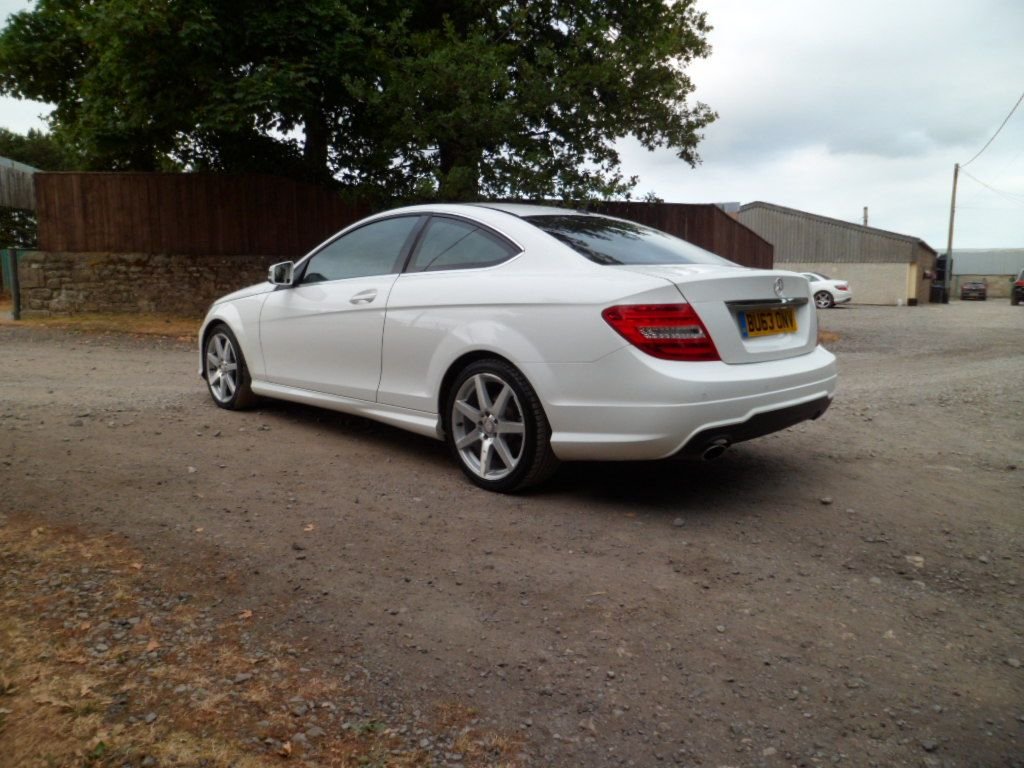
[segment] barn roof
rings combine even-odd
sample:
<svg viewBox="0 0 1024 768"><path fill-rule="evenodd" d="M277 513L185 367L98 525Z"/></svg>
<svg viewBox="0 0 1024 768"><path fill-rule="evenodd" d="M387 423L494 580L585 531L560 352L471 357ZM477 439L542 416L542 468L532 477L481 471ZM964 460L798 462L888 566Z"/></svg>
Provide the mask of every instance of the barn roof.
<svg viewBox="0 0 1024 768"><path fill-rule="evenodd" d="M933 248L920 238L912 236L829 217L762 201L755 201L743 205L739 208L740 213L757 208L760 208L855 231L886 237L922 246L933 254L938 254Z"/></svg>

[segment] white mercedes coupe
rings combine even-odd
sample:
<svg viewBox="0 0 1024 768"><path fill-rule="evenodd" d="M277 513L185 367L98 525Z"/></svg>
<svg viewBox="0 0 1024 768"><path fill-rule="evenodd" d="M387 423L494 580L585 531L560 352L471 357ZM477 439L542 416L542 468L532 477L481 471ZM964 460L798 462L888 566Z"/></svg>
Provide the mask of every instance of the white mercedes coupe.
<svg viewBox="0 0 1024 768"><path fill-rule="evenodd" d="M837 379L835 357L817 344L816 314L807 279L799 274L741 267L680 239L630 221L573 210L518 204L417 205L374 215L343 230L298 261L272 265L267 281L220 298L211 306L199 334L200 371L217 406L244 409L261 396L299 402L359 415L445 441L469 480L490 491L511 492L542 482L565 460L655 460L678 455L714 459L730 445L821 416L831 403Z"/></svg>

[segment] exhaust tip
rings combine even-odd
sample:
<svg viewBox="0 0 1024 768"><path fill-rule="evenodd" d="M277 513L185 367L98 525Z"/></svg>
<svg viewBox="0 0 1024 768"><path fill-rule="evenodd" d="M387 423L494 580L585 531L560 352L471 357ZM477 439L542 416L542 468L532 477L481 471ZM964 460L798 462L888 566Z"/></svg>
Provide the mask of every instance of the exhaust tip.
<svg viewBox="0 0 1024 768"><path fill-rule="evenodd" d="M701 455L702 460L709 461L719 458L726 450L729 446L729 442L723 438L714 441L704 449Z"/></svg>

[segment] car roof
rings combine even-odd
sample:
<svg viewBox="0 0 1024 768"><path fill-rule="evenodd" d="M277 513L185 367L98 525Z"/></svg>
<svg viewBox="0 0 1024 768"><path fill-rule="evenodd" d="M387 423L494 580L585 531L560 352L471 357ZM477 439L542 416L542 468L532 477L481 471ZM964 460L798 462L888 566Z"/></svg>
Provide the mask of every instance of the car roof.
<svg viewBox="0 0 1024 768"><path fill-rule="evenodd" d="M597 214L577 209L563 207L524 203L483 202L485 203L473 203L469 205L501 211L521 218L537 216L576 215L599 216Z"/></svg>

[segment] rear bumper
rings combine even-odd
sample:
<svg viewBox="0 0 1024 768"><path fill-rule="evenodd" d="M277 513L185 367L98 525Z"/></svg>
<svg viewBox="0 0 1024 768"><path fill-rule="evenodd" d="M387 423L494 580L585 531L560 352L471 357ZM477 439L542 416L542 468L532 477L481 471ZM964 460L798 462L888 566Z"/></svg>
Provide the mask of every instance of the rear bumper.
<svg viewBox="0 0 1024 768"><path fill-rule="evenodd" d="M676 455L682 458L700 458L707 449L715 445L726 446L776 432L807 420L815 420L825 413L833 400L829 397L823 396L817 399L758 414L741 423L709 428L694 435Z"/></svg>
<svg viewBox="0 0 1024 768"><path fill-rule="evenodd" d="M710 436L725 436L731 443L749 439L822 415L837 386L835 357L819 346L807 354L781 360L732 365L723 363L671 363L652 358L628 347L602 360L584 365L523 366L541 397L552 429L551 445L561 460L650 460L670 457Z"/></svg>

